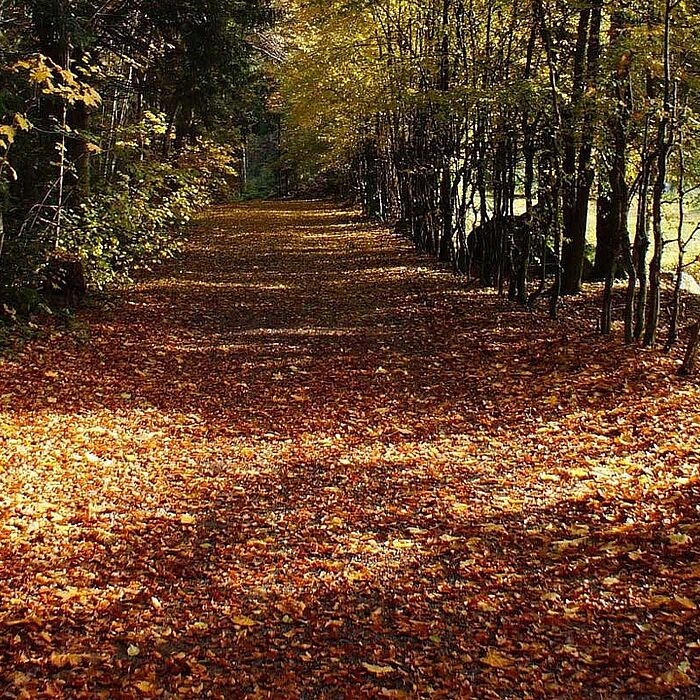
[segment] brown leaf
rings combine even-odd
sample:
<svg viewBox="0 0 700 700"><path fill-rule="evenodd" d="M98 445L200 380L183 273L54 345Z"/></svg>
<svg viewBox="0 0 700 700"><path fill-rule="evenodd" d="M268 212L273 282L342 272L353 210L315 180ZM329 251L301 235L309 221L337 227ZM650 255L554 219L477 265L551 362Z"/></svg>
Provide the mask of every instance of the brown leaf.
<svg viewBox="0 0 700 700"><path fill-rule="evenodd" d="M488 654L479 660L484 664L494 668L504 669L512 667L515 663L514 660L501 654L501 653L494 649L489 649Z"/></svg>

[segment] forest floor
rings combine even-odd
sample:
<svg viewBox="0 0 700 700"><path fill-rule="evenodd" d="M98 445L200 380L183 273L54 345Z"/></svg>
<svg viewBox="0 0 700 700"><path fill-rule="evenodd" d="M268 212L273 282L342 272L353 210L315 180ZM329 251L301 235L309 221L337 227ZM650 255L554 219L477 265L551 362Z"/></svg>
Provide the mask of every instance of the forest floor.
<svg viewBox="0 0 700 700"><path fill-rule="evenodd" d="M202 220L184 257L142 281L113 310L86 309L69 330L57 328L0 362L0 698L590 698L659 696L697 698L700 679L700 384L674 376L678 357L623 347L620 335L604 340L595 334L591 295L566 301L562 320L553 322L468 285L417 256L406 243L328 203L288 202L219 207Z"/></svg>

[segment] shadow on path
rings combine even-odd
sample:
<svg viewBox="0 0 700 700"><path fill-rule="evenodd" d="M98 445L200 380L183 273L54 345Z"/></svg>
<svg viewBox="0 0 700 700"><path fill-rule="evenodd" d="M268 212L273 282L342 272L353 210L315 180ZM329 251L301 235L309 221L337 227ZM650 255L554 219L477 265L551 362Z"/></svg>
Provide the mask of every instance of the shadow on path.
<svg viewBox="0 0 700 700"><path fill-rule="evenodd" d="M565 319L556 324L518 309L431 266L384 230L324 202L275 202L218 208L202 220L183 259L141 281L114 311L81 313L78 334L56 334L32 345L17 360L2 362L0 433L0 697L277 697L635 697L668 693L694 698L699 647L698 386L671 378L672 360L620 348L618 338L603 342L585 327L590 299L570 300Z"/></svg>

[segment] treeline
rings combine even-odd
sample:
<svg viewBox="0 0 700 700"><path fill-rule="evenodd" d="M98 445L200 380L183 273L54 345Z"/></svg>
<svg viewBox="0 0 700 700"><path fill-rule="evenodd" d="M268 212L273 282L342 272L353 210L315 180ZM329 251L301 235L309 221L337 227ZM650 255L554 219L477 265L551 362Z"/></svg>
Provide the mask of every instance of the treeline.
<svg viewBox="0 0 700 700"><path fill-rule="evenodd" d="M251 37L274 18L265 0L4 0L0 1L0 308L6 317L43 303L39 291L74 292L65 286L84 284L83 276L98 287L174 253L181 242L182 227L198 208L240 186L241 149L247 134L265 118L266 84L260 70L260 53Z"/></svg>
<svg viewBox="0 0 700 700"><path fill-rule="evenodd" d="M683 271L697 262L693 249L698 220L689 215L700 180L697 106L700 71L700 3L675 0L524 0L386 0L293 3L290 30L296 48L280 75L288 106L289 151L343 176L345 191L355 191L368 214L393 223L423 250L451 264L456 272L471 275L532 307L546 297L550 314L556 317L562 295L579 293L584 277L605 281L600 323L603 333L610 332L613 321L613 290L616 279L627 279L624 319L626 341L655 345L662 325L662 265L670 261L677 274L666 336L670 345L678 336ZM586 237L594 217L596 245L594 257Z"/></svg>

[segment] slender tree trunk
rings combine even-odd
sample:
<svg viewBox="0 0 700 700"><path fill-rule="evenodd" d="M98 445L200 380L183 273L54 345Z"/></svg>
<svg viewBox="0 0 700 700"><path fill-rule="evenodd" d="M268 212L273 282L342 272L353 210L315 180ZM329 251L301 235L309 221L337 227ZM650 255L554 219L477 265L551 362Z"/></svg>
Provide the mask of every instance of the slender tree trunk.
<svg viewBox="0 0 700 700"><path fill-rule="evenodd" d="M647 259L650 241L648 227L649 222L648 215L648 207L649 185L651 177L651 165L649 151L648 139L645 134L642 153L642 169L640 175L635 238L633 252L634 263L636 270L635 280L638 280L638 289L635 312L634 325L634 339L638 341L643 337L645 328L648 291L648 272ZM633 283L631 277L629 283Z"/></svg>
<svg viewBox="0 0 700 700"><path fill-rule="evenodd" d="M672 0L666 0L664 18L664 60L663 111L659 123L657 139L657 166L652 198L652 222L654 245L654 250L650 268L650 284L649 305L644 340L644 345L651 348L656 342L660 314L662 257L664 246L662 223L663 196L665 191L668 161L672 145L672 123L671 70L670 43Z"/></svg>
<svg viewBox="0 0 700 700"><path fill-rule="evenodd" d="M606 233L598 239L602 249L600 256L596 250L596 260L599 271L604 273L605 286L601 314L601 333L608 334L612 328L612 310L614 281L618 271L620 256L630 281L626 301L625 326L625 341L630 344L633 340L633 321L636 275L629 238L628 224L629 210L629 188L626 177L627 161L627 134L631 113L631 93L628 60L623 54L614 68L612 77L617 107L609 122L613 148L610 167L608 174L609 193L603 196L605 217L599 210L599 226L604 225ZM624 29L624 17L619 13L613 13L611 20L611 52L615 51L620 37Z"/></svg>
<svg viewBox="0 0 700 700"><path fill-rule="evenodd" d="M615 238L616 218L615 214L616 204L613 200L611 191L602 191L598 194L596 206L597 211L596 222L596 250L591 280L596 281L605 281L612 273L616 263L615 254Z"/></svg>
<svg viewBox="0 0 700 700"><path fill-rule="evenodd" d="M697 361L698 352L700 349L700 321L696 321L691 327L689 331L689 339L683 363L678 373L681 376L690 376L694 374Z"/></svg>
<svg viewBox="0 0 700 700"><path fill-rule="evenodd" d="M554 238L555 266L555 278L550 297L550 317L556 320L558 313L558 308L562 287L562 247L563 243L562 226L562 198L564 149L562 145L562 131L563 121L559 93L559 77L555 52L550 29L547 22L542 0L535 0L535 16L538 22L547 62L549 77L553 116L552 151L552 175L549 189L552 203L551 213ZM542 261L542 268L546 266L546 255Z"/></svg>
<svg viewBox="0 0 700 700"><path fill-rule="evenodd" d="M600 2L592 8L586 6L580 11L574 60L573 91L571 104L566 111L564 134L563 185L563 222L566 239L563 249L563 261L562 292L566 294L577 294L581 287L587 230L589 197L593 180L590 165L592 149L592 111L587 109L583 118L578 117L577 112L584 108L585 89L594 82L598 62L601 13ZM580 126L581 132L580 143L576 134Z"/></svg>
<svg viewBox="0 0 700 700"><path fill-rule="evenodd" d="M668 353L678 339L678 330L681 316L683 279L686 244L684 237L685 211L685 170L686 172L683 131L679 124L678 133L678 213L677 238L678 254L676 268L676 276L671 307L671 314L669 332L665 348Z"/></svg>

